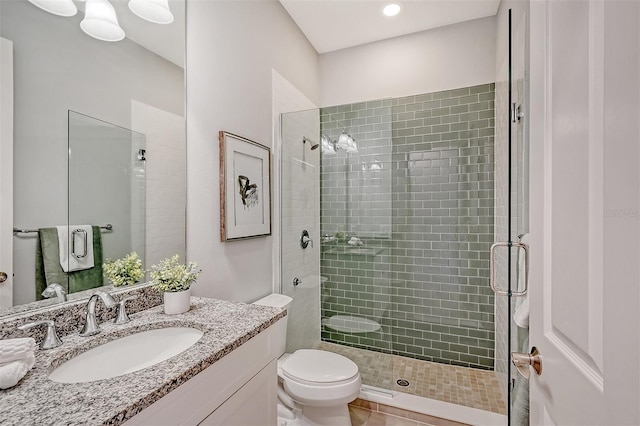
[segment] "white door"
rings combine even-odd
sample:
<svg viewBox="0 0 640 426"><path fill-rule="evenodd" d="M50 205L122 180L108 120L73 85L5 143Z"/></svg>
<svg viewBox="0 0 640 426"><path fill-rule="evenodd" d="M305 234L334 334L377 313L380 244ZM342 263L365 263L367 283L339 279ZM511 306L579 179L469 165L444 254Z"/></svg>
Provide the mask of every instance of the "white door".
<svg viewBox="0 0 640 426"><path fill-rule="evenodd" d="M640 225L640 2L636 0L577 1L573 0L532 0L531 5L530 107L531 210L530 343L538 348L543 358L543 375L531 377L531 424L584 425L640 425Z"/></svg>
<svg viewBox="0 0 640 426"><path fill-rule="evenodd" d="M13 51L12 42L0 37L0 308L11 307L13 302L13 278L12 269L13 259L12 250L13 243L12 239L13 221Z"/></svg>

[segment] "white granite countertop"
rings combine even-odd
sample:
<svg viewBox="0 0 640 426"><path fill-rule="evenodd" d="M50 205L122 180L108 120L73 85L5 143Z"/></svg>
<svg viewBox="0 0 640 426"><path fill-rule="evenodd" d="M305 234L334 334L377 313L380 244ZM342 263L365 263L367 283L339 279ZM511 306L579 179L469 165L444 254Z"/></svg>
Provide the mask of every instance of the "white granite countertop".
<svg viewBox="0 0 640 426"><path fill-rule="evenodd" d="M161 305L129 316L132 322L124 325L116 325L110 322L100 324L101 333L91 337L84 337L74 334L64 337L62 346L48 351L36 350L36 366L12 389L0 391L0 422L3 426L14 425L116 425L121 424L220 359L286 315L283 310L276 308L193 297L190 312L178 315L164 315ZM178 355L148 368L114 378L87 383L70 384L53 382L47 378L49 372L75 355L116 338L142 331L172 326L191 327L203 330L204 335L197 343Z"/></svg>

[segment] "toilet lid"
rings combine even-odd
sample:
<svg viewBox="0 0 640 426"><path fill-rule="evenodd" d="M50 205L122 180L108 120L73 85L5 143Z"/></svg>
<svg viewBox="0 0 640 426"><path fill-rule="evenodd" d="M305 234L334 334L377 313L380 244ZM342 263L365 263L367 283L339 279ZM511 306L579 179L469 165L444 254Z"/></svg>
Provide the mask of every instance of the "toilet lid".
<svg viewBox="0 0 640 426"><path fill-rule="evenodd" d="M344 356L330 352L310 349L300 349L287 358L282 365L282 371L290 377L318 383L327 383L341 381L350 379L358 374L358 366L353 362Z"/></svg>

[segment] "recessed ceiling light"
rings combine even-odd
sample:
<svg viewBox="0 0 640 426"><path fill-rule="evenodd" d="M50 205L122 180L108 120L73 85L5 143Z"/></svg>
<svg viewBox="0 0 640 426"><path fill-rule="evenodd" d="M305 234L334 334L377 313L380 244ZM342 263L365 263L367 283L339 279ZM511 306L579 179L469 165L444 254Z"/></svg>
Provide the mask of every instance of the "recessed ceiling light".
<svg viewBox="0 0 640 426"><path fill-rule="evenodd" d="M383 14L388 17L392 17L397 15L402 11L402 7L401 4L395 3L389 3L384 6L382 10Z"/></svg>

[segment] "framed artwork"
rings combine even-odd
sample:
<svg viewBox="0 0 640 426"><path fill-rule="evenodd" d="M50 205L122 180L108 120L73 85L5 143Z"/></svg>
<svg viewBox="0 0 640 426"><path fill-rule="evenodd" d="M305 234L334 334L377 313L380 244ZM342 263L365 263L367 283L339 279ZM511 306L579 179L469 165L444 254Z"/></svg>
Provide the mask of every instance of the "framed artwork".
<svg viewBox="0 0 640 426"><path fill-rule="evenodd" d="M220 233L222 242L271 235L271 219L270 148L243 137L224 131L219 131L220 155Z"/></svg>

